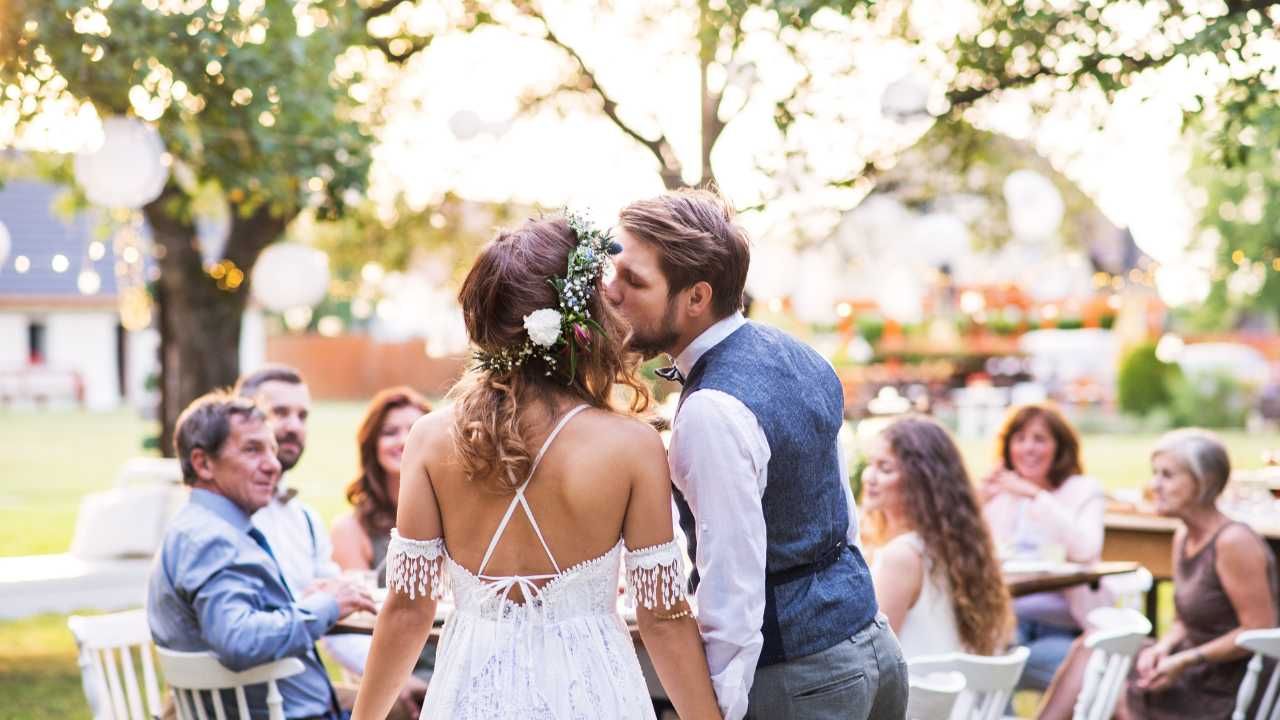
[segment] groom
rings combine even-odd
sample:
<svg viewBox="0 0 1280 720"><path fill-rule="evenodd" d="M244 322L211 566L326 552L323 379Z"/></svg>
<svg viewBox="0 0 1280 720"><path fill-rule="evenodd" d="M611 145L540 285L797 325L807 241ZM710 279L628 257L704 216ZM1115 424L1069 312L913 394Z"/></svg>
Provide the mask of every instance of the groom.
<svg viewBox="0 0 1280 720"><path fill-rule="evenodd" d="M810 348L778 330L743 319L742 296L750 258L748 239L723 200L707 191L682 191L631 204L621 214L616 274L605 295L633 325L632 346L647 358L665 352L675 363L659 373L684 384L668 450L677 507L695 567L690 575L713 684L725 719L903 718L906 710L907 676L900 649L877 605L866 563L855 545L856 526L845 463L835 439L843 421L843 389L829 364Z"/></svg>

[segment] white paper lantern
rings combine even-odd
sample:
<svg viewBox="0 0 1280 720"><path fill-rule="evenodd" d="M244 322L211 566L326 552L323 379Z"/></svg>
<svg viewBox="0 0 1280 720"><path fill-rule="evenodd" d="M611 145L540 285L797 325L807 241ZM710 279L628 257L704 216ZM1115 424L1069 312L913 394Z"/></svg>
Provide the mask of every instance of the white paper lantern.
<svg viewBox="0 0 1280 720"><path fill-rule="evenodd" d="M277 313L300 307L312 307L323 300L327 292L330 277L328 256L322 251L295 242L284 242L271 245L264 250L252 271L252 283L253 297L264 307Z"/></svg>
<svg viewBox="0 0 1280 720"><path fill-rule="evenodd" d="M1053 254L1035 265L1028 266L1024 269L1021 284L1034 299L1041 302L1046 302L1089 295L1093 290L1093 269L1087 258L1080 252Z"/></svg>
<svg viewBox="0 0 1280 720"><path fill-rule="evenodd" d="M1063 220L1065 205L1061 194L1051 180L1035 171L1023 169L1010 173L1003 185L1003 191L1008 209L1008 217L1011 231L1015 237L1027 240L1044 240L1052 238L1057 232Z"/></svg>
<svg viewBox="0 0 1280 720"><path fill-rule="evenodd" d="M12 247L11 237L9 231L2 221L0 223L0 267L2 267L7 259Z"/></svg>
<svg viewBox="0 0 1280 720"><path fill-rule="evenodd" d="M930 213L916 218L911 228L912 245L911 256L916 263L921 263L929 267L937 267L944 264L954 266L957 261L970 252L969 227L956 215L949 213Z"/></svg>
<svg viewBox="0 0 1280 720"><path fill-rule="evenodd" d="M469 110L461 110L454 113L449 120L450 130L458 140L465 141L475 138L485 129L483 120L474 112Z"/></svg>
<svg viewBox="0 0 1280 720"><path fill-rule="evenodd" d="M882 114L899 121L926 114L930 91L927 81L914 73L908 73L888 85L883 92L880 101Z"/></svg>
<svg viewBox="0 0 1280 720"><path fill-rule="evenodd" d="M830 324L837 320L836 305L841 298L841 292L839 272L843 265L831 248L806 250L799 258L796 276L797 285L792 294L792 307L797 317L803 322L819 324Z"/></svg>
<svg viewBox="0 0 1280 720"><path fill-rule="evenodd" d="M156 199L163 190L170 172L164 161L164 147L158 131L136 119L121 117L109 117L102 122L103 144L93 151L78 153L74 161L75 178L91 203L104 207L137 209Z"/></svg>
<svg viewBox="0 0 1280 720"><path fill-rule="evenodd" d="M923 317L923 284L918 273L903 267L895 267L885 273L876 291L876 303L885 316L902 324L912 324L920 322Z"/></svg>
<svg viewBox="0 0 1280 720"><path fill-rule="evenodd" d="M843 218L837 231L837 236L842 246L852 255L884 262L890 253L901 247L900 241L912 223L913 215L900 201L890 195L874 194L866 198Z"/></svg>

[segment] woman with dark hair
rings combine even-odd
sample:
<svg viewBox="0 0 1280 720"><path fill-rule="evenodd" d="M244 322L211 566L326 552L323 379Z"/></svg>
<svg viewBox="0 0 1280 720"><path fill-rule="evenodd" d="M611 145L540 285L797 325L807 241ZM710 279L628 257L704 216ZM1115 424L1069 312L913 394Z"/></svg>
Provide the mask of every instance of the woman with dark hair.
<svg viewBox="0 0 1280 720"><path fill-rule="evenodd" d="M720 718L696 621L687 601L679 550L673 538L670 479L663 445L655 430L631 415L647 407L648 393L637 377L637 359L625 353L627 327L601 297L601 277L617 244L583 218L570 213L564 218L527 222L517 230L502 233L482 250L458 295L477 361L451 393L455 402L415 423L405 448L396 523L387 553L388 597L379 615L354 718L384 718L423 644L448 583L455 608L442 633L436 667L423 707L424 718L591 717L654 719L654 711L635 649L617 610L619 568L624 566L642 637L663 686L681 718ZM615 405L624 387L631 390L630 408Z"/></svg>
<svg viewBox="0 0 1280 720"><path fill-rule="evenodd" d="M1012 620L1009 595L1004 583L995 550L958 448L945 430L935 422L923 417L907 417L894 421L873 440L863 475L864 536L876 545L872 571L877 599L898 637L906 658L950 652L965 652L991 656L1002 650L1011 636Z"/></svg>
<svg viewBox="0 0 1280 720"><path fill-rule="evenodd" d="M1105 495L1099 482L1083 473L1078 435L1063 416L1049 405L1027 405L1011 408L998 435L998 467L983 480L979 493L991 532L1002 555L1015 561L1092 563L1100 560L1104 533ZM1062 591L1039 593L1016 599L1014 606L1018 622L1015 642L1030 647L1031 654L1018 685L1025 688L1045 690L1073 641L1081 633L1087 612L1107 602L1108 592L1079 586Z"/></svg>
<svg viewBox="0 0 1280 720"><path fill-rule="evenodd" d="M1277 588L1275 557L1265 541L1247 524L1230 520L1215 504L1230 476L1230 462L1226 449L1214 434L1190 427L1164 434L1151 453L1152 477L1150 483L1157 514L1181 521L1173 542L1175 620L1158 641L1151 642L1138 653L1116 717L1166 719L1190 717L1225 720L1234 714L1237 692L1247 670L1250 652L1236 645L1236 638L1245 630L1271 628L1277 624ZM1040 718L1071 718L1075 701L1080 692L1090 653L1078 640L1047 694ZM1257 703L1264 695L1256 692L1254 708L1239 708L1248 717L1256 717Z"/></svg>
<svg viewBox="0 0 1280 720"><path fill-rule="evenodd" d="M360 461L360 473L346 488L346 495L354 510L336 520L332 528L333 560L344 570L372 570L380 568L385 557L390 531L395 524L402 460L405 444L414 422L431 410L429 402L408 386L381 390L370 402L356 435Z"/></svg>

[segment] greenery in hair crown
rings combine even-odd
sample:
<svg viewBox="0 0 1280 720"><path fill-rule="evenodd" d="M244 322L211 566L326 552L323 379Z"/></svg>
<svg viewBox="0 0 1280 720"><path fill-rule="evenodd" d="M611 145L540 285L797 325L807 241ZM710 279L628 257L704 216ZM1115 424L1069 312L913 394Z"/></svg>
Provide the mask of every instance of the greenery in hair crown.
<svg viewBox="0 0 1280 720"><path fill-rule="evenodd" d="M562 277L552 277L547 280L556 289L559 300L559 308L542 308L524 316L523 321L527 336L522 344L513 348L503 348L493 351L477 350L474 355L478 367L493 374L508 374L532 357L540 357L547 366L546 376L558 367L558 358L567 346L569 357L568 376L570 383L575 375L578 349L591 352L593 333L604 333L603 329L590 313L589 302L599 280L611 256L621 252L622 248L607 231L600 229L584 214L565 209L564 217L577 238L577 245L569 255L566 274Z"/></svg>

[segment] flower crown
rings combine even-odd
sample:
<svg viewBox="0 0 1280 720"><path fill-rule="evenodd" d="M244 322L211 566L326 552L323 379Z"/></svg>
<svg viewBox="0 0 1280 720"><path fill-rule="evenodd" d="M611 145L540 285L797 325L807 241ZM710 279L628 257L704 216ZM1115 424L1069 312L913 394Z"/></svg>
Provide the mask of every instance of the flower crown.
<svg viewBox="0 0 1280 720"><path fill-rule="evenodd" d="M579 243L569 255L566 276L549 278L548 282L556 289L560 308L542 308L524 316L523 322L528 338L516 348L503 348L495 351L477 350L474 355L478 368L496 374L506 374L519 367L530 357L538 356L548 365L547 376L557 367L557 356L564 346L568 346L570 365L568 375L571 383L576 371L577 346L590 351L592 332L604 332L602 327L590 316L589 301L611 256L621 252L622 248L607 231L599 230L587 216L565 209L564 216Z"/></svg>

